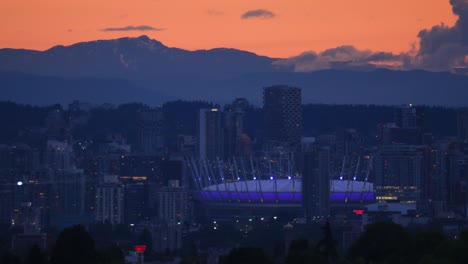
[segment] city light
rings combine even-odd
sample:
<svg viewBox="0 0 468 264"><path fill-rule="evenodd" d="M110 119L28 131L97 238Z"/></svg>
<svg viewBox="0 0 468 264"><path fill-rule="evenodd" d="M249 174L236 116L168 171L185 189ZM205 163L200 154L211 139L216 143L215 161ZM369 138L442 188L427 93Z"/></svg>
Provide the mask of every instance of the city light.
<svg viewBox="0 0 468 264"><path fill-rule="evenodd" d="M141 253L145 252L146 250L146 245L135 245L134 248L135 251Z"/></svg>
<svg viewBox="0 0 468 264"><path fill-rule="evenodd" d="M23 184L23 182L22 181L18 181L17 184L18 186L22 186Z"/></svg>

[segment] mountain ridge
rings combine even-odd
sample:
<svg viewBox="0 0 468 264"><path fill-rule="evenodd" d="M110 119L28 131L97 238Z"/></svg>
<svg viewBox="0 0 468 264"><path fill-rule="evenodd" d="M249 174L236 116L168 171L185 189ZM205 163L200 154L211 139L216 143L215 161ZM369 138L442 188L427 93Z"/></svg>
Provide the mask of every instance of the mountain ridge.
<svg viewBox="0 0 468 264"><path fill-rule="evenodd" d="M74 87L77 97L90 98L85 94L78 94L79 89L91 93L90 86L98 93L112 91L111 84L119 88L120 99L115 98L111 100L120 102L132 98L152 101L147 96L154 96L154 102L158 103L164 98L207 100L215 102L228 102L237 97L244 97L257 104L261 103L262 87L278 84L285 84L302 87L304 102L351 104L397 104L408 103L436 105L468 105L462 98L468 98L468 77L444 72L410 71L398 71L368 68L351 68L335 69L307 72L294 72L292 67L280 67L274 64L276 59L241 50L226 48L190 51L172 47L167 47L163 43L143 35L136 38L129 37L110 40L100 40L88 42L82 42L67 46L57 45L45 51L6 49L0 49L0 80L1 88L18 100L22 97L27 101L29 87L23 87L34 83L22 82L18 76L10 76L13 71L36 77L36 86L60 92L58 85ZM13 89L23 90L24 94L12 93ZM106 100L103 93L98 97ZM133 96L132 91L140 95ZM75 84L80 83L82 88ZM9 99L5 94L4 99Z"/></svg>

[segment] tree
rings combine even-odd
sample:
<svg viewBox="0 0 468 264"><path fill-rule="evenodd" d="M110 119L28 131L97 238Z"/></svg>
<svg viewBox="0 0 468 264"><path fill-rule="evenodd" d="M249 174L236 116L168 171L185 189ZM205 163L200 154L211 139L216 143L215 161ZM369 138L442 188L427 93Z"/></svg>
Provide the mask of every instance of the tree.
<svg viewBox="0 0 468 264"><path fill-rule="evenodd" d="M149 260L153 258L154 256L153 246L152 240L152 236L151 232L147 229L144 229L141 233L138 239L138 244L145 245L146 245L146 250L144 253L144 255L145 259Z"/></svg>
<svg viewBox="0 0 468 264"><path fill-rule="evenodd" d="M263 250L259 248L251 247L239 247L241 248L236 248L232 249L225 259L225 264L236 264L240 263L245 264L265 264L270 263Z"/></svg>
<svg viewBox="0 0 468 264"><path fill-rule="evenodd" d="M21 262L20 258L18 256L14 255L9 252L6 252L2 257L0 261L1 264L20 264Z"/></svg>
<svg viewBox="0 0 468 264"><path fill-rule="evenodd" d="M322 229L323 229L324 233L324 238L320 241L318 243L316 247L316 251L322 258L324 263L331 263L336 262L336 261L338 257L338 253L336 247L336 242L333 238L332 233L331 226L329 221L327 221Z"/></svg>
<svg viewBox="0 0 468 264"><path fill-rule="evenodd" d="M47 260L45 255L37 245L35 245L31 247L28 252L24 263L27 264L43 264L47 263Z"/></svg>
<svg viewBox="0 0 468 264"><path fill-rule="evenodd" d="M350 247L350 256L352 260L363 258L368 263L378 263L384 261L391 263L402 263L401 261L406 257L411 244L410 236L402 226L393 223L385 222L381 222L368 225L366 230L356 242Z"/></svg>
<svg viewBox="0 0 468 264"><path fill-rule="evenodd" d="M118 246L114 245L113 245L109 247L101 250L99 252L100 263L103 264L124 264L125 262L125 258L124 253Z"/></svg>
<svg viewBox="0 0 468 264"><path fill-rule="evenodd" d="M304 239L300 239L298 240L293 240L291 243L285 262L288 264L300 264L313 263L315 259L317 259L314 253L314 249L309 246L309 244L308 240Z"/></svg>
<svg viewBox="0 0 468 264"><path fill-rule="evenodd" d="M415 236L413 240L412 247L409 256L412 262L417 262L427 256L431 256L436 250L439 247L447 241L447 237L443 233L433 230L429 230L420 233Z"/></svg>
<svg viewBox="0 0 468 264"><path fill-rule="evenodd" d="M90 264L97 263L97 254L95 250L95 244L93 239L85 229L83 226L79 225L64 229L60 234L52 251L51 258L51 264L81 264L85 263Z"/></svg>

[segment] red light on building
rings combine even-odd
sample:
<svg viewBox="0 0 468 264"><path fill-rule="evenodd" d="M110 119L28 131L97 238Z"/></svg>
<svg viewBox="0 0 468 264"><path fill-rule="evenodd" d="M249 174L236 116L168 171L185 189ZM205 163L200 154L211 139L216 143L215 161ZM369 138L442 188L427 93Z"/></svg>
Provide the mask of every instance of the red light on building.
<svg viewBox="0 0 468 264"><path fill-rule="evenodd" d="M352 211L357 215L362 215L364 212L364 210L360 209L356 209Z"/></svg>
<svg viewBox="0 0 468 264"><path fill-rule="evenodd" d="M135 251L139 253L141 253L145 252L146 248L146 245L135 245L134 248Z"/></svg>

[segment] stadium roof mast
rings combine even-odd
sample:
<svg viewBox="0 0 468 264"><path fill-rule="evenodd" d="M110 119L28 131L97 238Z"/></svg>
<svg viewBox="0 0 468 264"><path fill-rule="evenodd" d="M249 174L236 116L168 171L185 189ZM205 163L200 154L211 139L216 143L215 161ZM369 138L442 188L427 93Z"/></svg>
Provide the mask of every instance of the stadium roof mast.
<svg viewBox="0 0 468 264"><path fill-rule="evenodd" d="M366 185L367 184L370 173L370 172L373 168L372 163L373 165L373 158L375 157L371 156L370 155L368 165L367 167L366 174L364 182L363 187L361 194L361 204L363 201L363 193L365 189Z"/></svg>
<svg viewBox="0 0 468 264"><path fill-rule="evenodd" d="M351 174L349 174L347 185L346 194L345 203L349 202L348 201L349 193L350 186L350 182L353 182L357 179L359 166L360 166L360 157L359 155L357 162L355 170L355 174L354 175L353 181L351 181ZM354 183L351 183L352 184Z"/></svg>

